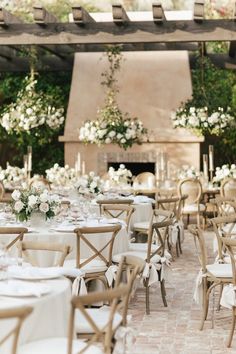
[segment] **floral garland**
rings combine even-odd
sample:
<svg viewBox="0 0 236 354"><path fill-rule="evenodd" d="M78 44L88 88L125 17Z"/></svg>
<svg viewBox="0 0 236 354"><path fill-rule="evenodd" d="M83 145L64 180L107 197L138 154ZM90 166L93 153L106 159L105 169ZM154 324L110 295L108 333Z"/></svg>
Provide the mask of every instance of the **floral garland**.
<svg viewBox="0 0 236 354"><path fill-rule="evenodd" d="M104 108L98 111L96 120L87 120L79 130L79 140L85 143L94 143L98 145L107 144L111 143L116 144L125 149L132 146L134 143L141 144L147 133L147 129L144 127L142 122L137 118L133 118L129 117L128 113L122 113L116 101L116 95L118 92L116 74L120 69L121 55L119 47L109 47L107 51L107 56L109 64L109 70L101 74L104 80L101 84L107 87L107 95Z"/></svg>
<svg viewBox="0 0 236 354"><path fill-rule="evenodd" d="M49 219L55 216L58 210L59 206L59 200L58 196L49 195L46 189L42 191L38 190L31 188L33 189L20 191L15 189L12 195L13 202L12 205L12 211L20 221L27 221L30 217L33 212L40 212L45 215L45 219Z"/></svg>
<svg viewBox="0 0 236 354"><path fill-rule="evenodd" d="M220 167L216 167L215 174L214 179L213 177L213 182L217 183L221 182L224 179L230 177L236 178L236 166L235 164L231 164L230 166L227 164L225 164Z"/></svg>
<svg viewBox="0 0 236 354"><path fill-rule="evenodd" d="M217 111L209 114L207 107L198 108L194 107L187 108L181 107L177 111L172 113L171 117L174 127L175 128L179 127L189 129L198 135L213 134L219 135L223 130L231 124L234 120L233 116L229 114L230 108L229 108L225 112L223 108L219 107Z"/></svg>
<svg viewBox="0 0 236 354"><path fill-rule="evenodd" d="M24 88L18 92L17 96L16 101L8 105L5 109L3 115L0 120L0 123L5 130L9 133L15 132L19 133L24 131L28 132L32 129L36 128L45 124L51 129L56 130L63 124L65 118L64 115L64 109L55 107L50 104L51 99L42 92L36 92L36 87L37 81L33 75L26 77L24 81Z"/></svg>

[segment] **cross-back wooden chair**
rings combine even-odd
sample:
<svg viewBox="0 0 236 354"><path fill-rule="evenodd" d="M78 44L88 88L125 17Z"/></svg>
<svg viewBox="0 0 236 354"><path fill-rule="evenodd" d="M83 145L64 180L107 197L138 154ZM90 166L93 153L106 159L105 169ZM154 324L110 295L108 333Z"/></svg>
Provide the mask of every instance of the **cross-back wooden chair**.
<svg viewBox="0 0 236 354"><path fill-rule="evenodd" d="M167 241L169 229L169 226L173 225L174 218L173 213L161 210L155 210L155 214L161 216L164 214L165 219L161 221L157 222L153 222L149 228L148 236L148 240L146 244L142 244L144 247L137 247L137 249L130 249L129 251L114 255L112 259L114 263L118 264L123 256L135 256L141 258L145 263L145 268L143 274L144 285L146 290L146 314L150 314L149 289L153 283L160 282L161 290L161 294L164 306L167 306L165 286L165 277L164 270L165 266L169 264L170 256L166 250Z"/></svg>
<svg viewBox="0 0 236 354"><path fill-rule="evenodd" d="M204 217L203 216L203 214L206 208L204 204L201 203L202 193L202 185L200 180L196 178L187 178L182 180L178 182L177 190L178 196L182 197L187 194L187 198L184 200L184 204L181 210L182 216L187 215L187 224L189 224L189 219L190 215L195 215L197 218L197 223L199 227L200 225L200 216ZM203 217L203 223L205 219Z"/></svg>
<svg viewBox="0 0 236 354"><path fill-rule="evenodd" d="M1 352L1 347L5 345L9 339L13 341L9 344L9 349L11 346L11 351L8 351L9 354L15 354L17 353L18 341L21 328L23 321L29 316L33 309L32 307L26 306L22 306L24 307L19 307L7 309L0 309L0 323L4 320L16 320L7 333L2 336L1 334L0 337L0 350Z"/></svg>
<svg viewBox="0 0 236 354"><path fill-rule="evenodd" d="M231 260L232 274L232 285L226 286L223 291L221 302L223 306L225 304L222 301L224 297L224 293L228 293L227 300L226 298L226 303L227 307L231 307L232 311L232 320L231 327L228 340L227 343L227 347L231 347L231 345L234 333L236 321L236 295L235 291L236 287L236 267L235 263L236 245L236 239L234 239L222 237L222 242L225 249L226 249L229 256Z"/></svg>
<svg viewBox="0 0 236 354"><path fill-rule="evenodd" d="M122 258L117 271L115 283L114 287L116 288L125 282L128 286L128 292L121 305L119 311L115 313L112 327L113 337L119 325L126 326L127 324L127 317L129 301L134 288L134 283L137 277L143 270L145 263L144 261L137 257L131 256L126 256ZM106 325L109 320L109 309L107 306L103 306L99 308L94 308L86 309L89 315L100 329L105 331ZM75 317L75 329L77 336L85 338L91 337L94 331L90 324L86 320L82 314L77 313Z"/></svg>
<svg viewBox="0 0 236 354"><path fill-rule="evenodd" d="M28 231L28 229L24 227L0 227L0 238L2 237L4 238L11 235L13 237L9 237L12 239L7 243L5 244L5 241L4 244L5 246L4 247L6 251L9 251L18 241L22 241L24 237L25 233L29 232ZM1 239L0 242L1 244Z"/></svg>
<svg viewBox="0 0 236 354"><path fill-rule="evenodd" d="M75 353L80 354L84 353L89 354L111 354L113 347L112 338L113 340L113 322L115 315L128 293L128 286L123 284L118 287L101 292L94 292L90 294L82 296L76 296L71 299L71 314L69 324L68 338L53 338L43 339L20 346L18 354L31 354L35 353L52 354L66 353L71 354ZM87 307L99 302L110 303L108 321L106 324L105 328L100 328L89 314ZM94 332L87 342L80 339L74 339L74 327L76 311L80 311L93 329ZM102 347L98 346L98 341L102 341Z"/></svg>
<svg viewBox="0 0 236 354"><path fill-rule="evenodd" d="M107 198L109 199L100 199L95 202L99 205L99 211L101 216L102 212L102 209L103 205L129 205L133 204L133 199L123 199L125 198L118 199L120 198L115 199L111 199Z"/></svg>
<svg viewBox="0 0 236 354"><path fill-rule="evenodd" d="M75 229L74 232L76 236L76 260L66 260L64 264L65 267L73 268L75 267L80 269L84 271L85 275L84 274L85 283L89 282L96 279L102 281L106 289L108 285L105 274L108 268L112 263L112 255L114 242L117 235L121 228L121 224L116 224L114 225L105 226L99 227L80 227ZM87 246L91 254L88 258L81 258L81 254L80 250L83 243ZM100 239L104 238L104 245L96 246L93 241L93 236L97 236L99 234Z"/></svg>
<svg viewBox="0 0 236 354"><path fill-rule="evenodd" d="M236 212L236 211L235 199L233 198L227 197L217 196L216 197L209 200L209 201L214 207L214 217L225 216L227 216Z"/></svg>
<svg viewBox="0 0 236 354"><path fill-rule="evenodd" d="M200 330L202 330L204 325L205 320L207 319L209 304L210 295L213 289L217 286L222 286L231 282L232 282L232 272L230 264L226 264L218 263L208 264L208 259L206 247L203 232L201 228L196 225L189 225L188 229L194 237L195 244L197 249L197 255L201 266L198 278L199 285L201 285L202 297L202 317L200 326Z"/></svg>
<svg viewBox="0 0 236 354"><path fill-rule="evenodd" d="M223 197L234 198L235 200L236 196L236 178L230 177L232 178L226 178L221 182L220 191L220 195Z"/></svg>
<svg viewBox="0 0 236 354"><path fill-rule="evenodd" d="M117 218L123 220L126 224L126 228L129 233L130 228L130 224L131 218L133 214L135 211L135 207L131 206L133 205L115 204L106 204L102 206L102 214L110 218Z"/></svg>
<svg viewBox="0 0 236 354"><path fill-rule="evenodd" d="M36 261L34 256L35 252L42 251L48 251L53 252L58 254L58 257L56 258L56 262L53 266L63 266L65 259L71 251L71 247L68 245L60 243L51 242L29 241L20 241L18 245L19 255L22 258L24 258L24 260L29 262L30 264L34 266L38 266L37 261Z"/></svg>
<svg viewBox="0 0 236 354"><path fill-rule="evenodd" d="M29 183L29 187L31 188L40 189L46 189L50 190L51 189L51 185L49 181L45 178L41 176L40 176L36 178L32 178Z"/></svg>

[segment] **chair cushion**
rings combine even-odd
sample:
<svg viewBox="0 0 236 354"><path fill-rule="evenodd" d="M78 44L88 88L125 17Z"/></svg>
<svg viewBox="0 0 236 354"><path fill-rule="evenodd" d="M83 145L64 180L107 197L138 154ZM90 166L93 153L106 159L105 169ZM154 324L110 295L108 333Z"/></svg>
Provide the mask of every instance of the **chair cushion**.
<svg viewBox="0 0 236 354"><path fill-rule="evenodd" d="M84 266L79 269L83 270L85 273L102 272L103 272L107 270L107 268L106 263L101 260L95 259L93 260ZM76 268L76 260L74 259L70 259L72 260L66 260L64 263L63 267L68 268ZM85 259L81 259L81 263L85 261Z"/></svg>
<svg viewBox="0 0 236 354"><path fill-rule="evenodd" d="M206 267L208 272L209 272L215 276L217 277L226 278L231 278L232 276L232 271L231 264L223 264L213 263L215 264L207 265Z"/></svg>
<svg viewBox="0 0 236 354"><path fill-rule="evenodd" d="M147 231L149 227L150 223L149 221L144 221L142 222L138 222L134 223L133 228L134 232L136 228L137 229L139 229L137 230L141 229L145 231Z"/></svg>
<svg viewBox="0 0 236 354"><path fill-rule="evenodd" d="M128 250L130 251L143 252L147 252L147 248L148 244L146 243L129 243ZM151 251L154 252L158 249L158 245L153 244L151 248Z"/></svg>
<svg viewBox="0 0 236 354"><path fill-rule="evenodd" d="M130 251L126 251L128 252L124 252L119 254L113 255L112 260L115 263L119 263L122 257L125 256L129 255L138 257L142 259L142 260L146 260L146 252Z"/></svg>
<svg viewBox="0 0 236 354"><path fill-rule="evenodd" d="M66 354L67 352L68 340L67 338L47 338L49 339L45 339L32 342L26 344L19 347L17 353L20 354ZM73 343L73 349L71 353L76 354L83 349L86 345L85 341L79 340L74 340ZM86 354L104 354L103 350L93 345L89 347L86 351L83 352Z"/></svg>
<svg viewBox="0 0 236 354"><path fill-rule="evenodd" d="M188 204L190 205L185 205L182 209L182 213L197 213L199 209L202 213L203 210L204 212L206 208L205 205L201 204L199 204L199 206L196 204Z"/></svg>
<svg viewBox="0 0 236 354"><path fill-rule="evenodd" d="M108 306L104 306L98 309L94 308L88 309L86 310L90 316L96 324L99 329L101 329L105 327L108 322L110 314L110 309ZM76 310L75 317L75 329L76 333L82 334L89 333L94 333L93 329L84 316L80 311ZM113 329L115 329L120 325L122 321L122 317L119 313L115 313L115 315L113 321Z"/></svg>

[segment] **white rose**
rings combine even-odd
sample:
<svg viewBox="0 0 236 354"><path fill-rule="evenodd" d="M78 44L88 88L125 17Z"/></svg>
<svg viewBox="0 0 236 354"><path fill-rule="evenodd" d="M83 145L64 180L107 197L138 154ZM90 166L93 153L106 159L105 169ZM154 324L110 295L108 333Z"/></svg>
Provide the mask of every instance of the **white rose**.
<svg viewBox="0 0 236 354"><path fill-rule="evenodd" d="M14 210L18 213L23 209L24 205L19 199L18 202L17 200L14 206Z"/></svg>
<svg viewBox="0 0 236 354"><path fill-rule="evenodd" d="M33 207L36 203L37 205L37 202L38 198L36 196L32 195L30 195L28 199L28 203L30 207Z"/></svg>
<svg viewBox="0 0 236 354"><path fill-rule="evenodd" d="M48 197L47 193L42 193L42 195L41 193L39 197L40 201L41 202L47 202L48 201Z"/></svg>
<svg viewBox="0 0 236 354"><path fill-rule="evenodd" d="M39 209L40 211L45 213L49 211L49 207L48 203L43 203L45 202L41 203L39 206Z"/></svg>
<svg viewBox="0 0 236 354"><path fill-rule="evenodd" d="M15 201L19 200L19 199L21 195L20 191L18 190L14 190L12 194L11 195L14 201L15 199Z"/></svg>

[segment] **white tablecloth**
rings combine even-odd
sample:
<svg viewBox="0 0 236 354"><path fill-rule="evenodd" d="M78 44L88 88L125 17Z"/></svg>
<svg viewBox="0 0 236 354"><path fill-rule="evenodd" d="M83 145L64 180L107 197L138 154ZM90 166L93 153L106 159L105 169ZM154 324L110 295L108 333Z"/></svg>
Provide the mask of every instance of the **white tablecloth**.
<svg viewBox="0 0 236 354"><path fill-rule="evenodd" d="M8 297L0 296L0 308L10 308L28 305L33 307L33 312L26 319L23 324L19 340L20 345L35 340L57 336L58 337L66 337L68 333L68 328L70 309L71 289L71 285L70 281L64 278L60 278L56 279L44 281L51 286L52 291L48 294L44 295L39 298L35 297ZM14 320L0 320L0 339L11 328L14 323ZM4 346L0 348L0 354L9 354L10 352L9 346L11 345L11 341L9 339Z"/></svg>

